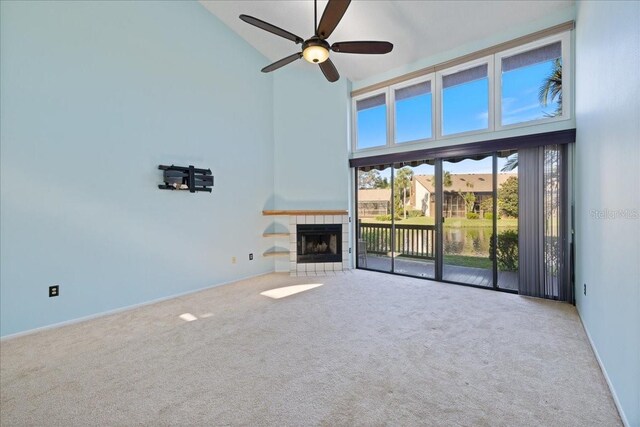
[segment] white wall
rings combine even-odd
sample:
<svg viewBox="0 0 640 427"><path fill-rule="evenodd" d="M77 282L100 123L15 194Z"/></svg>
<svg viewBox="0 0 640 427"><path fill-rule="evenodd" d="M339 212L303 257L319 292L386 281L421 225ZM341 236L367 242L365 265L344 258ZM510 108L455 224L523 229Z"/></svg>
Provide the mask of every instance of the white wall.
<svg viewBox="0 0 640 427"><path fill-rule="evenodd" d="M348 165L348 134L350 91L349 82L343 77L335 83L328 83L317 65L301 61L274 72L274 205L276 209L349 209L350 173ZM289 271L289 258L276 258L275 267L277 271ZM282 228L287 228L286 217L270 217ZM283 247L282 242L275 241L276 246Z"/></svg>
<svg viewBox="0 0 640 427"><path fill-rule="evenodd" d="M1 6L1 243L0 332L2 336L177 294L273 270L273 261L259 256L267 245L261 235L266 223L260 210L273 207L273 77L258 72L267 61L196 2L3 2ZM156 189L162 178L156 166L169 163L211 168L216 179L213 194L163 191ZM48 286L60 284L60 297L48 299ZM328 192L321 193L321 200L333 200ZM249 252L255 253L255 261L248 262ZM237 264L231 264L231 256L237 256Z"/></svg>
<svg viewBox="0 0 640 427"><path fill-rule="evenodd" d="M348 137L349 105L350 101L348 83L344 77L332 84L327 81L317 65L300 60L297 64L281 69L274 73L274 86L275 196L274 204L277 209L348 209Z"/></svg>
<svg viewBox="0 0 640 427"><path fill-rule="evenodd" d="M576 37L576 110L577 120L576 171L575 178L576 190L577 254L576 284L577 306L584 325L591 339L627 425L640 427L640 217L640 79L640 2L578 2ZM625 211L630 216L612 216ZM583 293L583 284L587 284L587 295Z"/></svg>

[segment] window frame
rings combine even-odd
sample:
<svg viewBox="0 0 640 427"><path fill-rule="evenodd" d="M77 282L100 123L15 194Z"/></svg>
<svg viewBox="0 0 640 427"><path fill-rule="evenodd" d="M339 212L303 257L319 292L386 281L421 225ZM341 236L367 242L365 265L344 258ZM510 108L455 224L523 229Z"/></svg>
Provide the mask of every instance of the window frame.
<svg viewBox="0 0 640 427"><path fill-rule="evenodd" d="M439 65L434 65L435 71L359 94L351 97L351 153L359 157L361 153L374 152L383 153L387 152L404 151L403 147L426 145L431 142L436 145L446 145L449 140L469 141L484 134L505 131L508 137L513 132L523 133L522 128L551 125L555 128L565 126L552 124L573 120L574 101L573 96L573 27L558 33L547 36L510 48L460 63L455 58L450 61L457 64L448 68L439 69ZM563 65L563 106L561 115L554 117L547 117L502 126L502 59L511 56L553 43L558 41L561 43L561 53ZM443 98L442 77L474 67L487 63L488 93L488 125L486 129L473 130L443 135ZM431 81L432 107L432 136L428 138L396 143L395 90L425 81ZM357 110L356 105L357 101L380 95L385 93L386 119L386 144L373 147L358 148ZM523 131L526 134L538 132L533 129ZM446 62L440 65L446 66Z"/></svg>
<svg viewBox="0 0 640 427"><path fill-rule="evenodd" d="M495 130L501 130L518 128L567 120L572 119L572 112L571 107L572 101L571 84L572 86L571 73L571 57L570 53L571 31L561 33L543 38L523 45L499 52L494 55L495 59L495 74L494 79L497 83L495 86L495 102L494 106ZM502 59L508 57L527 52L540 47L555 43L556 42L561 42L562 76L562 90L563 102L561 115L553 117L547 117L506 125L502 125Z"/></svg>
<svg viewBox="0 0 640 427"><path fill-rule="evenodd" d="M437 123L438 128L437 131L438 139L443 139L455 138L468 135L488 133L494 131L494 75L493 59L494 55L487 56L470 61L436 72L436 83L438 96L437 111L438 118ZM488 97L488 105L487 112L488 116L486 129L481 129L459 132L446 135L442 134L444 117L443 112L443 103L444 99L443 92L443 77L483 65L487 63Z"/></svg>
<svg viewBox="0 0 640 427"><path fill-rule="evenodd" d="M401 146L406 146L419 143L435 141L436 137L435 117L436 105L436 93L435 73L429 73L429 74L405 81L389 86L389 104L391 108L390 122L391 132L390 146L394 147ZM396 103L395 94L396 90L416 85L417 84L426 82L430 82L431 90L431 137L401 142L397 142L396 123Z"/></svg>
<svg viewBox="0 0 640 427"><path fill-rule="evenodd" d="M380 89L362 94L352 98L352 130L353 152L365 152L371 150L378 150L390 147L390 123L389 116L390 112L389 99L389 87L385 87ZM374 97L381 94L385 94L386 122L385 124L386 128L386 144L374 147L358 148L358 118L357 101L358 101Z"/></svg>

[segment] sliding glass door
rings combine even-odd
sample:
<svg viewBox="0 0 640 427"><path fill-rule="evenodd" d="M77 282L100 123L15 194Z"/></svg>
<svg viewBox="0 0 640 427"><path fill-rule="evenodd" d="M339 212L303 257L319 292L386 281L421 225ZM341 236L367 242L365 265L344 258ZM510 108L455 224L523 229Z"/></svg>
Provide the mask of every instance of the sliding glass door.
<svg viewBox="0 0 640 427"><path fill-rule="evenodd" d="M393 219L394 229L394 272L405 275L435 279L436 251L436 228L435 224L436 204L436 188L434 160L424 163L394 165L394 193L393 205L395 214Z"/></svg>
<svg viewBox="0 0 640 427"><path fill-rule="evenodd" d="M475 158L463 158L447 159L442 162L442 240L443 261L442 280L486 287L494 287L494 262L492 241L494 234L493 210L495 193L494 189L493 156L489 155Z"/></svg>
<svg viewBox="0 0 640 427"><path fill-rule="evenodd" d="M384 168L362 168L357 171L358 182L357 199L357 267L425 278L436 278L436 227L435 223L436 207L436 175L433 161L423 161Z"/></svg>
<svg viewBox="0 0 640 427"><path fill-rule="evenodd" d="M568 194L566 146L554 145L496 151L487 153L392 163L375 167L360 167L357 171L357 267L472 286L497 289L533 296L571 301L573 297L570 260L571 236L567 205Z"/></svg>
<svg viewBox="0 0 640 427"><path fill-rule="evenodd" d="M393 229L392 225L393 209L393 194L392 181L393 167L379 168L361 168L357 170L357 220L356 235L357 239L356 250L356 267L379 271L393 272L393 249L392 245Z"/></svg>

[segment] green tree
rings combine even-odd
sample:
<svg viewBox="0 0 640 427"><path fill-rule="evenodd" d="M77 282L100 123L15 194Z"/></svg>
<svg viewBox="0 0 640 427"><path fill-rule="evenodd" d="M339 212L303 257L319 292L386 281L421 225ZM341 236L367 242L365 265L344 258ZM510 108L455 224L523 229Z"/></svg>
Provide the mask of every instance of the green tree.
<svg viewBox="0 0 640 427"><path fill-rule="evenodd" d="M472 191L464 192L458 191L458 193L462 198L464 201L466 207L466 211L467 213L472 212L475 204L476 198L475 193ZM473 184L467 182L466 185L467 188L471 189L473 188Z"/></svg>
<svg viewBox="0 0 640 427"><path fill-rule="evenodd" d="M359 181L359 188L362 189L387 188L389 188L389 183L387 178L382 178L378 170L373 169L365 172L360 172L358 177Z"/></svg>
<svg viewBox="0 0 640 427"><path fill-rule="evenodd" d="M480 204L480 208L484 215L486 215L490 213L492 216L493 212L493 197L486 197Z"/></svg>
<svg viewBox="0 0 640 427"><path fill-rule="evenodd" d="M550 118L562 114L562 63L560 58L557 58L554 62L553 67L549 75L545 77L540 88L539 87L538 95L539 101L544 108L550 103L557 99L558 103L556 110L553 114L549 114Z"/></svg>
<svg viewBox="0 0 640 427"><path fill-rule="evenodd" d="M376 181L375 188L386 189L390 187L390 185L388 181L388 178L385 177Z"/></svg>
<svg viewBox="0 0 640 427"><path fill-rule="evenodd" d="M359 173L359 189L370 189L375 188L376 183L380 178L380 171L373 169L368 171Z"/></svg>
<svg viewBox="0 0 640 427"><path fill-rule="evenodd" d="M406 207L407 201L410 196L411 183L413 178L413 171L408 167L403 167L397 171L394 180L394 203L395 215L398 216L400 212L403 212L403 218L406 219L407 215Z"/></svg>
<svg viewBox="0 0 640 427"><path fill-rule="evenodd" d="M451 187L452 185L452 181L451 174L449 171L445 171L443 175L443 186L446 187Z"/></svg>
<svg viewBox="0 0 640 427"><path fill-rule="evenodd" d="M517 218L518 216L518 177L512 176L502 183L498 191L498 204L501 214L508 217Z"/></svg>

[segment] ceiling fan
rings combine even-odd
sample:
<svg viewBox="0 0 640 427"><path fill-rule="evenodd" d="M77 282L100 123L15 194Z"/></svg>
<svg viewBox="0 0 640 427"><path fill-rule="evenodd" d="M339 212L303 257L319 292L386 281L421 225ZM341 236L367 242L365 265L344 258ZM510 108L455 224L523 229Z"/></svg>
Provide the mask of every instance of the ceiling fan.
<svg viewBox="0 0 640 427"><path fill-rule="evenodd" d="M309 62L318 64L328 81L335 82L340 78L339 74L329 57L329 50L339 53L366 54L385 54L391 52L394 44L386 41L355 41L337 42L330 45L326 40L336 28L346 11L351 0L329 0L318 25L317 20L317 0L314 0L314 35L306 40L283 29L254 17L242 14L238 18L252 25L302 45L302 51L283 58L265 67L260 71L267 73L282 67L302 57Z"/></svg>

